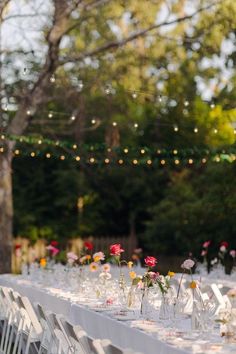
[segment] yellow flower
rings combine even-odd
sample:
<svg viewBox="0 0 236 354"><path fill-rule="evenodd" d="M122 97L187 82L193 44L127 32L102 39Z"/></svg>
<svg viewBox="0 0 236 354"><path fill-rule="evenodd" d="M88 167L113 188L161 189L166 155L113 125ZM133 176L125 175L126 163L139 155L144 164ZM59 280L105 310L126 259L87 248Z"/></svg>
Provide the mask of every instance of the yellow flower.
<svg viewBox="0 0 236 354"><path fill-rule="evenodd" d="M91 260L91 255L86 255L86 259L89 260Z"/></svg>
<svg viewBox="0 0 236 354"><path fill-rule="evenodd" d="M94 258L94 262L99 262L100 261L100 257L99 256L95 256Z"/></svg>
<svg viewBox="0 0 236 354"><path fill-rule="evenodd" d="M45 268L47 264L47 262L46 258L41 258L40 261L40 266L43 268Z"/></svg>
<svg viewBox="0 0 236 354"><path fill-rule="evenodd" d="M167 275L171 278L175 276L175 272L169 271Z"/></svg>
<svg viewBox="0 0 236 354"><path fill-rule="evenodd" d="M132 272L129 272L129 275L132 280L136 278L136 273L134 271L130 271Z"/></svg>
<svg viewBox="0 0 236 354"><path fill-rule="evenodd" d="M197 283L194 281L190 282L189 288L190 287L191 289L195 289L197 287Z"/></svg>
<svg viewBox="0 0 236 354"><path fill-rule="evenodd" d="M131 261L130 260L127 264L128 268L131 269L133 265L133 262Z"/></svg>
<svg viewBox="0 0 236 354"><path fill-rule="evenodd" d="M97 263L93 262L89 265L89 267L91 272L96 272L98 270L99 266Z"/></svg>

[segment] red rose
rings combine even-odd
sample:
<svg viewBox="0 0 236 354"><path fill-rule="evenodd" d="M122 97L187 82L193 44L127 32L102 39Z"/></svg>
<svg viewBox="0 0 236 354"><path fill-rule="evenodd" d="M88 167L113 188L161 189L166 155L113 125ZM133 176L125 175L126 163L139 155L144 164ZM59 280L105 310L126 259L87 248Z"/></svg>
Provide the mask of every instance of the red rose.
<svg viewBox="0 0 236 354"><path fill-rule="evenodd" d="M229 247L229 243L226 241L222 241L220 245L221 246L225 246L223 247L228 248Z"/></svg>
<svg viewBox="0 0 236 354"><path fill-rule="evenodd" d="M122 249L120 244L114 244L110 246L110 255L115 256L120 256L121 253L125 251Z"/></svg>
<svg viewBox="0 0 236 354"><path fill-rule="evenodd" d="M17 250L21 248L22 247L21 244L15 244L15 250Z"/></svg>
<svg viewBox="0 0 236 354"><path fill-rule="evenodd" d="M86 241L84 242L84 246L87 250L91 250L89 251L93 250L94 246L92 242L88 241Z"/></svg>
<svg viewBox="0 0 236 354"><path fill-rule="evenodd" d="M58 245L58 241L54 240L50 242L50 245L54 247L57 247Z"/></svg>
<svg viewBox="0 0 236 354"><path fill-rule="evenodd" d="M157 259L155 257L149 256L144 259L145 264L149 267L154 267L157 263Z"/></svg>

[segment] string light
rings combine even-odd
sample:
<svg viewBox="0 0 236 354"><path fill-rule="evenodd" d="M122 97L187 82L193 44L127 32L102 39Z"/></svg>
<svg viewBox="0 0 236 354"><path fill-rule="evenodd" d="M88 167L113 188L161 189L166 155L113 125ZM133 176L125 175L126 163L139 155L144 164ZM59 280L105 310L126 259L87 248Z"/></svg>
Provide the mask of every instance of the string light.
<svg viewBox="0 0 236 354"><path fill-rule="evenodd" d="M111 152L111 148L108 148L107 151L110 152Z"/></svg>
<svg viewBox="0 0 236 354"><path fill-rule="evenodd" d="M104 160L106 164L109 164L110 160L107 158Z"/></svg>
<svg viewBox="0 0 236 354"><path fill-rule="evenodd" d="M161 150L159 148L157 151L157 154L161 154Z"/></svg>
<svg viewBox="0 0 236 354"><path fill-rule="evenodd" d="M202 162L204 165L207 161L207 159L205 158L204 159L203 157Z"/></svg>
<svg viewBox="0 0 236 354"><path fill-rule="evenodd" d="M236 136L236 129L234 129L234 133Z"/></svg>
<svg viewBox="0 0 236 354"><path fill-rule="evenodd" d="M14 155L19 155L20 153L20 152L17 148L14 153L16 154Z"/></svg>
<svg viewBox="0 0 236 354"><path fill-rule="evenodd" d="M92 119L91 122L93 125L96 124L96 120L94 119Z"/></svg>
<svg viewBox="0 0 236 354"><path fill-rule="evenodd" d="M39 140L38 141L39 146L41 143L42 145L42 140L41 139Z"/></svg>
<svg viewBox="0 0 236 354"><path fill-rule="evenodd" d="M198 128L196 126L194 129L194 133L198 133Z"/></svg>
<svg viewBox="0 0 236 354"><path fill-rule="evenodd" d="M173 150L173 154L175 155L179 153L178 152L177 150Z"/></svg>
<svg viewBox="0 0 236 354"><path fill-rule="evenodd" d="M220 157L218 155L215 159L216 162L220 162Z"/></svg>
<svg viewBox="0 0 236 354"><path fill-rule="evenodd" d="M96 160L92 157L89 159L90 163L94 163L95 161Z"/></svg>
<svg viewBox="0 0 236 354"><path fill-rule="evenodd" d="M61 155L60 158L61 160L65 160L65 156L63 155Z"/></svg>
<svg viewBox="0 0 236 354"><path fill-rule="evenodd" d="M114 127L117 126L117 122L113 122L112 124Z"/></svg>
<svg viewBox="0 0 236 354"><path fill-rule="evenodd" d="M138 164L138 160L136 159L134 159L133 162L134 165L137 165Z"/></svg>
<svg viewBox="0 0 236 354"><path fill-rule="evenodd" d="M179 129L177 125L174 126L174 131L177 132L178 132Z"/></svg>
<svg viewBox="0 0 236 354"><path fill-rule="evenodd" d="M141 151L141 154L145 154L145 149L141 149L140 153Z"/></svg>
<svg viewBox="0 0 236 354"><path fill-rule="evenodd" d="M4 153L2 152L4 152L4 148L2 146L0 149L0 152Z"/></svg>
<svg viewBox="0 0 236 354"><path fill-rule="evenodd" d="M152 164L152 160L148 159L150 160L147 160L147 164L150 165Z"/></svg>
<svg viewBox="0 0 236 354"><path fill-rule="evenodd" d="M184 103L184 106L187 107L189 106L189 101L186 100Z"/></svg>
<svg viewBox="0 0 236 354"><path fill-rule="evenodd" d="M53 116L52 112L49 112L48 117L48 118L52 118Z"/></svg>
<svg viewBox="0 0 236 354"><path fill-rule="evenodd" d="M73 122L76 118L73 114L70 119L71 119Z"/></svg>
<svg viewBox="0 0 236 354"><path fill-rule="evenodd" d="M216 135L218 132L218 131L215 127L214 132Z"/></svg>
<svg viewBox="0 0 236 354"><path fill-rule="evenodd" d="M213 103L212 102L210 106L211 108L211 109L215 108L215 104Z"/></svg>
<svg viewBox="0 0 236 354"><path fill-rule="evenodd" d="M138 128L138 123L134 123L134 127L137 128Z"/></svg>
<svg viewBox="0 0 236 354"><path fill-rule="evenodd" d="M76 158L76 161L80 161L80 156L76 156L75 160Z"/></svg>
<svg viewBox="0 0 236 354"><path fill-rule="evenodd" d="M161 103L162 103L162 96L160 94L158 97L158 102Z"/></svg>
<svg viewBox="0 0 236 354"><path fill-rule="evenodd" d="M31 154L31 157L35 157L35 152L31 152L30 156Z"/></svg>
<svg viewBox="0 0 236 354"><path fill-rule="evenodd" d="M27 110L26 113L28 116L31 115L31 111L29 110Z"/></svg>
<svg viewBox="0 0 236 354"><path fill-rule="evenodd" d="M193 164L193 159L189 159L188 162L189 164Z"/></svg>
<svg viewBox="0 0 236 354"><path fill-rule="evenodd" d="M181 162L177 159L174 160L176 161L174 161L176 165L177 165Z"/></svg>
<svg viewBox="0 0 236 354"><path fill-rule="evenodd" d="M47 153L46 156L46 158L49 158L47 159L51 158L51 154L49 153Z"/></svg>
<svg viewBox="0 0 236 354"><path fill-rule="evenodd" d="M134 91L132 94L133 99L136 99L137 97L137 93Z"/></svg>
<svg viewBox="0 0 236 354"><path fill-rule="evenodd" d="M5 135L1 135L1 139L4 140L5 139Z"/></svg>
<svg viewBox="0 0 236 354"><path fill-rule="evenodd" d="M78 83L78 88L80 92L83 88L84 86L84 85L82 80L79 80Z"/></svg>
<svg viewBox="0 0 236 354"><path fill-rule="evenodd" d="M127 154L129 150L126 148L124 150L125 155L126 154Z"/></svg>
<svg viewBox="0 0 236 354"><path fill-rule="evenodd" d="M120 158L118 162L120 165L124 163L125 162L121 159Z"/></svg>
<svg viewBox="0 0 236 354"><path fill-rule="evenodd" d="M72 149L77 149L77 145L75 144L74 143L72 147L74 148Z"/></svg>
<svg viewBox="0 0 236 354"><path fill-rule="evenodd" d="M164 160L162 160L160 161L161 165L165 165L166 161Z"/></svg>
<svg viewBox="0 0 236 354"><path fill-rule="evenodd" d="M53 83L56 81L55 75L52 75L50 78L50 82Z"/></svg>

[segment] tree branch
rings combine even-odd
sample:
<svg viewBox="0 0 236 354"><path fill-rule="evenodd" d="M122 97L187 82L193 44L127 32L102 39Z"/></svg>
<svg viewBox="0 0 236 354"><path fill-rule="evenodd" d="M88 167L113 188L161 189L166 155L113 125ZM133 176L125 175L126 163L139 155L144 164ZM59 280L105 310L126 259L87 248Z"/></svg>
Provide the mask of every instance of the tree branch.
<svg viewBox="0 0 236 354"><path fill-rule="evenodd" d="M113 41L106 43L103 45L99 47L86 52L80 54L80 55L73 57L67 57L60 61L60 64L64 64L68 62L72 62L79 61L87 57L91 57L101 53L107 50L114 49L125 46L128 43L140 37L144 37L145 36L152 31L162 27L166 27L171 25L176 24L192 19L197 15L202 12L216 5L223 0L219 0L221 1L214 2L214 3L204 7L202 7L195 11L193 14L189 15L182 16L176 19L169 21L167 21L167 20L157 24L154 24L145 29L141 30L140 30L121 40Z"/></svg>

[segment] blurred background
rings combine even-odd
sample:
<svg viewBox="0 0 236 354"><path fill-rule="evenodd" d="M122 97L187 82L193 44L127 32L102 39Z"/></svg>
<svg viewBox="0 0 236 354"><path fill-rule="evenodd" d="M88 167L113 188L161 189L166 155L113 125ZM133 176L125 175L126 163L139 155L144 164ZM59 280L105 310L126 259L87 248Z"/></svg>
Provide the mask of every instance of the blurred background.
<svg viewBox="0 0 236 354"><path fill-rule="evenodd" d="M221 241L227 241L231 248L235 247L236 221L236 144L235 71L236 49L236 2L232 0L217 1L209 0L164 0L68 1L13 0L3 1L1 11L1 51L0 172L0 228L1 254L5 257L6 249L13 249L14 256L20 247L25 248L20 257L27 257L28 248L38 249L53 240L57 240L61 249L72 246L79 249L80 239L92 239L98 249L105 248L114 241L121 242L130 257L136 247L141 247L144 254L152 254L169 263L179 264L179 258L189 254L201 260L201 246L204 241L211 240L211 254L217 253Z"/></svg>

